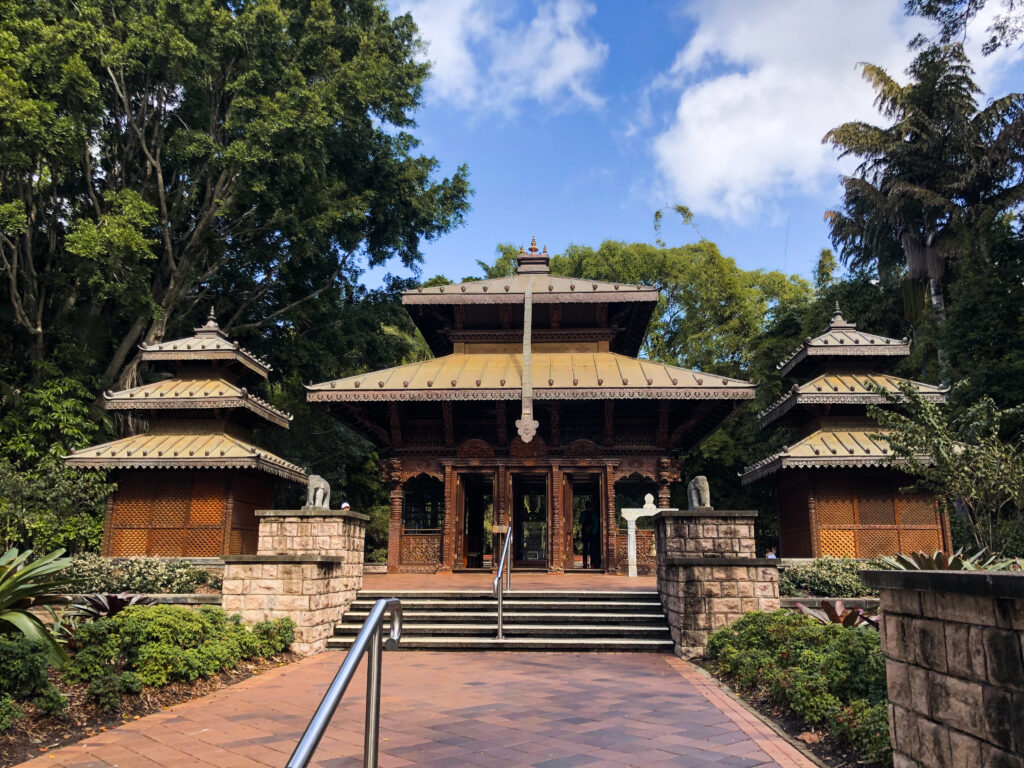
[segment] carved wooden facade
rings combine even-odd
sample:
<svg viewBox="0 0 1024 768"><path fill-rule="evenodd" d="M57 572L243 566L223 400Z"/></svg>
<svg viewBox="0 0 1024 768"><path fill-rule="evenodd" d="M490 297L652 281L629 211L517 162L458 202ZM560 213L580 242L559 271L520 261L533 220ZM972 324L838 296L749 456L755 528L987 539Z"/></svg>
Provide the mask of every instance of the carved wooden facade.
<svg viewBox="0 0 1024 768"><path fill-rule="evenodd" d="M307 399L327 405L335 415L376 443L385 457L381 474L391 488L388 564L390 572L493 567L494 527L510 525L514 538L513 555L518 567L534 566L557 572L587 565L615 573L621 568L616 494L642 499L643 492L656 492L660 506L669 507L670 484L680 479L679 455L709 434L737 407L754 396L751 384L636 358L659 294L654 288L551 276L547 256L533 247L520 255L517 273L509 277L412 290L402 300L436 356L429 360L310 386ZM527 414L538 422L535 436L521 428Z"/></svg>
<svg viewBox="0 0 1024 768"><path fill-rule="evenodd" d="M306 475L300 468L250 443L253 423L263 421L287 428L291 417L250 393L245 385L266 377L270 367L221 333L211 312L210 319L193 337L141 347L141 360L173 367L174 376L120 392L106 392L104 399L107 410L128 412L149 422L145 432L77 451L65 459L70 466L107 468L118 487L108 500L102 553L111 556L145 555L175 557L201 557L256 553L258 526L254 510L272 506L273 484L280 479L302 483Z"/></svg>
<svg viewBox="0 0 1024 768"><path fill-rule="evenodd" d="M909 354L909 342L864 333L842 317L837 304L834 318L823 334L807 341L779 366L783 376L812 377L792 389L761 414L761 424L786 423L798 430L799 439L787 448L745 469L742 482L775 481L780 523L780 555L786 557L870 557L901 552L950 549L949 525L934 499L926 494L903 494L899 490L913 482L891 460L882 429L866 413L866 405L884 403L877 390L897 391L901 384L913 385L925 398L935 402L945 401L947 391L931 385L903 380L882 372L892 361Z"/></svg>

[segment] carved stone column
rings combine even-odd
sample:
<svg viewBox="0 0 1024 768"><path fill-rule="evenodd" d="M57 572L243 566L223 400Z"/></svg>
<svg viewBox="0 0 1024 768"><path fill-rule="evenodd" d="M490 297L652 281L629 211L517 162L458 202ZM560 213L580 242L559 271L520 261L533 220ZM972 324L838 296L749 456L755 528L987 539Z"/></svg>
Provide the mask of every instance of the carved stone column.
<svg viewBox="0 0 1024 768"><path fill-rule="evenodd" d="M401 562L401 542L403 529L402 520L402 515L404 500L404 487L401 480L401 461L397 459L382 461L382 480L390 485L390 510L387 553L387 569L389 573L398 573Z"/></svg>

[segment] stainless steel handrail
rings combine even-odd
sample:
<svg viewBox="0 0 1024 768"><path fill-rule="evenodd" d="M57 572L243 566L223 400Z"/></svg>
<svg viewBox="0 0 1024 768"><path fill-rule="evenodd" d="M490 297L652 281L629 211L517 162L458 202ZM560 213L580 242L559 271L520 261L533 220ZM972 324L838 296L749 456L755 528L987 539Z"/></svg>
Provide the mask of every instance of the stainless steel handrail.
<svg viewBox="0 0 1024 768"><path fill-rule="evenodd" d="M513 536L510 529L505 535L505 539L498 565L497 574L493 583L493 593L498 601L498 622L497 639L504 639L503 630L503 591L511 591L511 572L510 547ZM506 587L502 587L503 574L506 581Z"/></svg>
<svg viewBox="0 0 1024 768"><path fill-rule="evenodd" d="M397 646L401 637L402 609L400 600L396 598L378 599L374 606L286 765L286 768L306 768L337 708L364 654L369 653L367 676L366 711L363 768L377 768L378 762L382 647L393 651ZM391 617L389 638L383 642L383 621L386 614Z"/></svg>

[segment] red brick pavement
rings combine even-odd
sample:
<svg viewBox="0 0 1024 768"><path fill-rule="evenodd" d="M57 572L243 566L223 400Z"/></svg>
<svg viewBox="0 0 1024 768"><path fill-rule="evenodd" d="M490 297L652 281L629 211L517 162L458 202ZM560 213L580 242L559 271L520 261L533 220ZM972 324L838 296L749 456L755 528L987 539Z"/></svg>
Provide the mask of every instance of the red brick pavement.
<svg viewBox="0 0 1024 768"><path fill-rule="evenodd" d="M381 767L421 766L570 768L575 766L713 768L811 768L814 764L690 664L663 654L426 653L384 654ZM162 766L166 768L251 768L283 766L341 660L340 653L327 653L270 672L30 761L25 766L83 768ZM359 673L318 749L314 763L325 768L361 767L365 678Z"/></svg>

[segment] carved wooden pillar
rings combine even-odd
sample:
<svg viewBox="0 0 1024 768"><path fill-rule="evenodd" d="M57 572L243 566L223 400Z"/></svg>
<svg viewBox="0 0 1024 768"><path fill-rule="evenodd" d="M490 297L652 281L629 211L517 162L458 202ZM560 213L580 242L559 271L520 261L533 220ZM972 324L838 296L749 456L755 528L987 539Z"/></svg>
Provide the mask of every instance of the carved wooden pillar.
<svg viewBox="0 0 1024 768"><path fill-rule="evenodd" d="M387 568L389 573L399 572L401 563L402 515L404 499L404 488L401 478L401 461L396 459L382 461L382 479L390 485L390 513L388 535L387 558Z"/></svg>
<svg viewBox="0 0 1024 768"><path fill-rule="evenodd" d="M679 481L681 477L681 462L663 456L658 461L656 477L657 483L657 507L663 509L671 508L671 492L670 483Z"/></svg>
<svg viewBox="0 0 1024 768"><path fill-rule="evenodd" d="M563 528L562 501L562 468L556 465L552 468L549 518L550 524L549 538L548 571L560 573L564 571L563 565L564 557L562 532Z"/></svg>
<svg viewBox="0 0 1024 768"><path fill-rule="evenodd" d="M455 554L454 548L455 542L456 496L453 467L449 464L444 467L444 493L445 505L442 535L442 557L441 570L450 571L454 568Z"/></svg>
<svg viewBox="0 0 1024 768"><path fill-rule="evenodd" d="M507 502L507 467L499 466L495 468L494 489L494 526L508 525ZM496 572L501 553L500 547L503 543L503 537L493 533L492 544L492 572Z"/></svg>
<svg viewBox="0 0 1024 768"><path fill-rule="evenodd" d="M605 465L606 523L604 527L606 532L605 539L604 567L607 573L619 573L617 558L617 524L615 504L614 477L614 467L610 465Z"/></svg>

